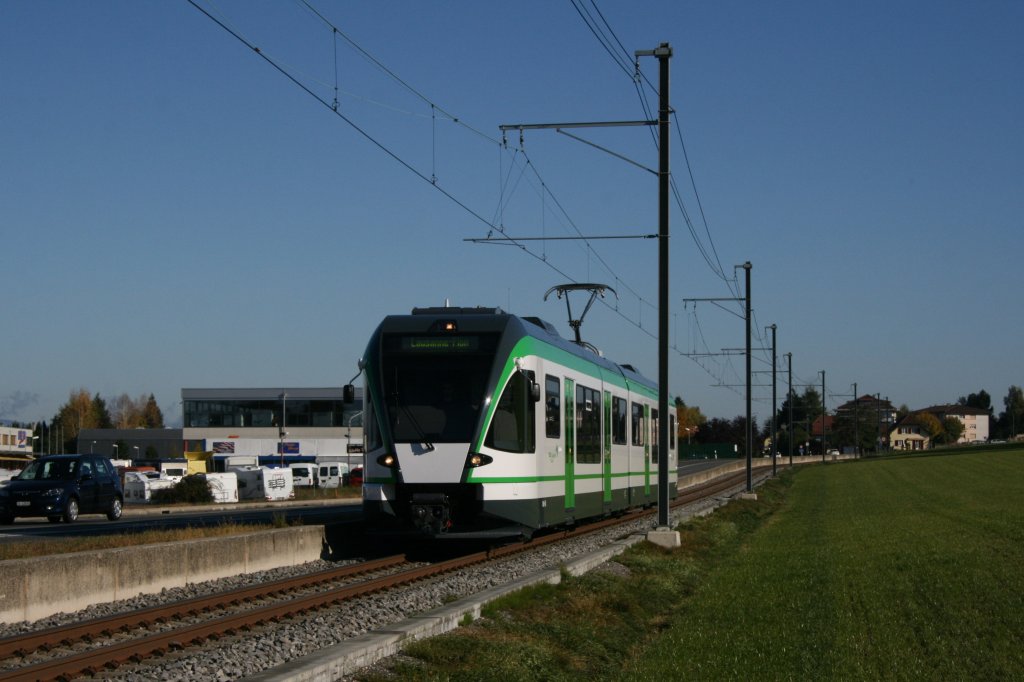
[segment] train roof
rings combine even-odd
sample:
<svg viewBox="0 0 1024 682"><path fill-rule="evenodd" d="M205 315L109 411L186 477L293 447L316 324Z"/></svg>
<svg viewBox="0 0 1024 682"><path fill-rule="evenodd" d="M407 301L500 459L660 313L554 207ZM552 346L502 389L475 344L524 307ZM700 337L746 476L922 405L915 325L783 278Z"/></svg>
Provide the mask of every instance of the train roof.
<svg viewBox="0 0 1024 682"><path fill-rule="evenodd" d="M655 383L640 373L630 364L616 363L604 357L597 349L590 346L582 346L561 336L552 324L536 316L520 316L509 313L498 307L426 307L413 309L410 315L388 315L381 324L381 331L423 333L436 329L435 325L445 320L458 321L460 330L468 332L505 332L511 324L519 328L510 331L535 338L595 364L620 373L629 380L654 387Z"/></svg>

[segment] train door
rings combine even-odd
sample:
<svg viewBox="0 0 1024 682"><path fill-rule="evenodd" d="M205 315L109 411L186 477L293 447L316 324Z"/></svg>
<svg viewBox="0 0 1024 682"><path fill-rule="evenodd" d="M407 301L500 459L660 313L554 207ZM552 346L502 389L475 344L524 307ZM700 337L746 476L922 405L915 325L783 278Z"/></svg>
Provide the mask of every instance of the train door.
<svg viewBox="0 0 1024 682"><path fill-rule="evenodd" d="M643 408L643 423L642 427L644 435L644 492L648 499L651 495L651 436L649 430L651 422L650 405L644 403Z"/></svg>
<svg viewBox="0 0 1024 682"><path fill-rule="evenodd" d="M610 391L604 391L604 405L603 452L603 502L606 508L611 504L612 500L612 399Z"/></svg>
<svg viewBox="0 0 1024 682"><path fill-rule="evenodd" d="M575 410L576 400L574 380L566 378L564 395L565 423L565 510L571 510L575 508L575 484L574 467L576 444L576 421Z"/></svg>

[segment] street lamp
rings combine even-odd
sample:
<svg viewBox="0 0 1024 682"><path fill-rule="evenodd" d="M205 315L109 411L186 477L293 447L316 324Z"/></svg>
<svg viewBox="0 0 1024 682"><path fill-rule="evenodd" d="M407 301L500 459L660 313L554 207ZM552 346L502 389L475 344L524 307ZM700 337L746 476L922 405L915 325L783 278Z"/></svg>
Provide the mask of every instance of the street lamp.
<svg viewBox="0 0 1024 682"><path fill-rule="evenodd" d="M139 459L140 451L140 450L139 446L132 446L132 448L135 452L135 460Z"/></svg>
<svg viewBox="0 0 1024 682"><path fill-rule="evenodd" d="M115 459L118 459L119 447L117 444L113 444L112 447L114 451Z"/></svg>
<svg viewBox="0 0 1024 682"><path fill-rule="evenodd" d="M284 466L285 459L284 444L284 437L288 434L285 430L286 424L286 405L287 393L283 391L281 395L282 403L281 424L279 428L279 450L280 462L282 469Z"/></svg>
<svg viewBox="0 0 1024 682"><path fill-rule="evenodd" d="M93 440L90 445L90 454L93 454L94 452L94 447L97 441Z"/></svg>

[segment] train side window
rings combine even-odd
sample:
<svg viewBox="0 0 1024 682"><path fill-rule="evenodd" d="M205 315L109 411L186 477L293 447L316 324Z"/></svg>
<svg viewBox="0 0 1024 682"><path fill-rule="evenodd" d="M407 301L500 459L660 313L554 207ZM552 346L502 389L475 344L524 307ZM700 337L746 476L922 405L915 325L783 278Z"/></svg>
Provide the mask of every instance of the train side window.
<svg viewBox="0 0 1024 682"><path fill-rule="evenodd" d="M658 410L652 408L651 413L652 428L651 439L651 452L652 462L658 462L659 440L659 415Z"/></svg>
<svg viewBox="0 0 1024 682"><path fill-rule="evenodd" d="M546 437L555 439L560 438L561 401L560 381L556 376L546 375L545 382L545 407L546 411L545 420Z"/></svg>
<svg viewBox="0 0 1024 682"><path fill-rule="evenodd" d="M627 429L626 425L627 415L627 403L626 399L619 397L614 397L612 407L612 440L613 444L626 445Z"/></svg>
<svg viewBox="0 0 1024 682"><path fill-rule="evenodd" d="M631 422L632 446L644 446L644 432L643 405L635 402L631 406Z"/></svg>
<svg viewBox="0 0 1024 682"><path fill-rule="evenodd" d="M531 387L533 380L533 372L516 372L512 374L496 406L484 445L500 450L519 453L535 452L535 403L531 395Z"/></svg>
<svg viewBox="0 0 1024 682"><path fill-rule="evenodd" d="M599 391L583 386L577 385L576 408L576 445L577 463L601 463L601 416L602 410L601 395Z"/></svg>
<svg viewBox="0 0 1024 682"><path fill-rule="evenodd" d="M670 427L669 431L670 443L670 450L675 450L676 446L676 419L674 415L670 415Z"/></svg>

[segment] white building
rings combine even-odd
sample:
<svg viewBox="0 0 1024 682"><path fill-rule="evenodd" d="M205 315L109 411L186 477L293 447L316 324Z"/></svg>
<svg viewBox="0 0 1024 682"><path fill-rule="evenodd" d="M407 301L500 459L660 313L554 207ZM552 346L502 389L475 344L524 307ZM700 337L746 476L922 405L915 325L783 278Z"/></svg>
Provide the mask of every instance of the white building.
<svg viewBox="0 0 1024 682"><path fill-rule="evenodd" d="M0 454L10 454L31 455L33 451L33 436L31 427L18 427L0 426Z"/></svg>
<svg viewBox="0 0 1024 682"><path fill-rule="evenodd" d="M363 437L361 391L357 390L355 402L344 404L342 387L315 388L182 389L183 417L183 438L186 451L258 456L281 455L297 455L351 459L356 467L361 461Z"/></svg>
<svg viewBox="0 0 1024 682"><path fill-rule="evenodd" d="M990 415L986 410L955 404L929 407L925 411L932 413L941 421L949 417L957 418L964 426L964 430L957 443L983 442L989 440Z"/></svg>

